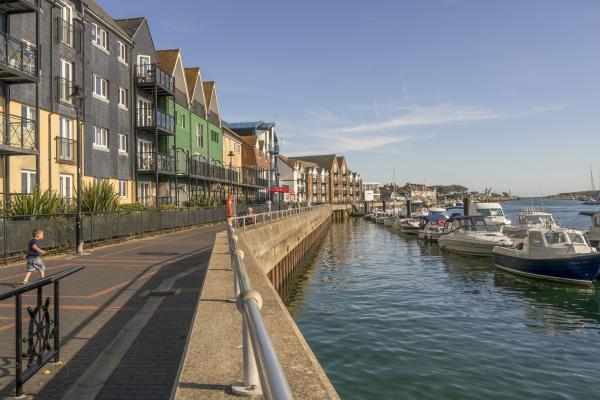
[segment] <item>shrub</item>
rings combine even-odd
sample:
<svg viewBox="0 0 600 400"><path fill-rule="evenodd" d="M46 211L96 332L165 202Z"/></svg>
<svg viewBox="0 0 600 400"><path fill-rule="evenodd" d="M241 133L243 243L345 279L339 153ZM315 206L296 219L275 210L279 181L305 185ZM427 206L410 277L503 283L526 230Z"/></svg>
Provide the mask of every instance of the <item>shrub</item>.
<svg viewBox="0 0 600 400"><path fill-rule="evenodd" d="M197 208L204 207L216 207L220 205L219 199L214 198L204 195L194 195L190 197L189 202L189 207Z"/></svg>
<svg viewBox="0 0 600 400"><path fill-rule="evenodd" d="M7 211L10 216L34 216L56 214L64 213L73 211L67 199L62 198L55 193L49 190L42 191L37 187L32 194L19 194L12 196Z"/></svg>
<svg viewBox="0 0 600 400"><path fill-rule="evenodd" d="M81 197L82 211L89 213L96 213L116 211L119 207L119 196L110 183L104 180L103 182L91 184L84 184L81 193Z"/></svg>

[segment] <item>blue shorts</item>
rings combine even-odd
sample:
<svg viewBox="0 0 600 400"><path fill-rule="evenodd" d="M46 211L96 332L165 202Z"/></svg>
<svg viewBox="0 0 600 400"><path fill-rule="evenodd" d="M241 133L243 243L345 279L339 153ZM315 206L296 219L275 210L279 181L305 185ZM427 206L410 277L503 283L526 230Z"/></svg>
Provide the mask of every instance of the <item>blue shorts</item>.
<svg viewBox="0 0 600 400"><path fill-rule="evenodd" d="M37 271L40 272L44 272L45 270L45 265L41 259L40 257L28 257L27 260L27 272L33 272Z"/></svg>

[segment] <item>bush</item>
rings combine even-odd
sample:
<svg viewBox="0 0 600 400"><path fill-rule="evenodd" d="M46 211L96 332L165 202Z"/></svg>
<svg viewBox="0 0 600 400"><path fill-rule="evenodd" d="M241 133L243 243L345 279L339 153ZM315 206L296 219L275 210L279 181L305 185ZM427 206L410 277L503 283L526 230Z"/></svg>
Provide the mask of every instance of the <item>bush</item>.
<svg viewBox="0 0 600 400"><path fill-rule="evenodd" d="M73 211L72 207L67 199L62 198L55 193L49 190L42 191L37 187L32 194L18 194L13 196L7 210L10 216L34 216L55 214L71 212Z"/></svg>
<svg viewBox="0 0 600 400"><path fill-rule="evenodd" d="M220 203L219 199L214 198L204 195L194 195L190 197L189 202L189 207L195 208L206 207L216 207L220 205Z"/></svg>
<svg viewBox="0 0 600 400"><path fill-rule="evenodd" d="M106 181L100 183L88 184L84 184L82 189L81 196L82 211L88 213L93 213L110 212L118 210L119 206L119 196L110 183Z"/></svg>

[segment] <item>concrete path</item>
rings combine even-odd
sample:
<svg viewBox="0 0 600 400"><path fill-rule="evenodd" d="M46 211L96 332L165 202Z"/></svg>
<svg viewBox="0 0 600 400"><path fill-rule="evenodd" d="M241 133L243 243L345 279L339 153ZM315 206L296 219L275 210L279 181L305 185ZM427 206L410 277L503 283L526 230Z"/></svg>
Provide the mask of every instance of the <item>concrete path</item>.
<svg viewBox="0 0 600 400"><path fill-rule="evenodd" d="M61 284L61 353L62 367L49 367L50 375L38 373L25 384L25 392L37 399L169 399L205 275L216 233L225 228L221 225L164 235L95 249L92 254L80 257L67 256L46 260L47 273L51 274L74 266L85 265L86 269L65 279ZM14 391L14 302L5 301L0 304L0 398L12 398ZM0 291L9 290L23 279L25 264L0 269ZM174 289L169 296L152 296L149 292L158 289ZM34 303L34 295L24 298L25 306ZM49 286L44 296L51 295Z"/></svg>

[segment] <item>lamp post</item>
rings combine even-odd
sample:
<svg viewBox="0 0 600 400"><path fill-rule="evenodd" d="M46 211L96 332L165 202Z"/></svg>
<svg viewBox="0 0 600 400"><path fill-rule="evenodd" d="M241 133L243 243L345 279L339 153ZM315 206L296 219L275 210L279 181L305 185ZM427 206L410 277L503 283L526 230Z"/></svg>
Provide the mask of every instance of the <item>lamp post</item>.
<svg viewBox="0 0 600 400"><path fill-rule="evenodd" d="M235 154L231 149L228 153L229 160L230 162L229 167L230 173L229 171L230 177L230 181L231 187L230 194L233 194L233 170L233 161L232 161Z"/></svg>
<svg viewBox="0 0 600 400"><path fill-rule="evenodd" d="M74 108L76 112L76 122L77 128L76 132L77 136L76 146L77 168L77 196L76 201L77 205L76 220L76 254L82 254L83 252L82 217L81 197L82 181L82 155L81 146L82 142L81 125L80 123L81 117L82 104L85 98L85 94L83 94L82 89L78 84L73 87L73 92L70 96L74 104Z"/></svg>

